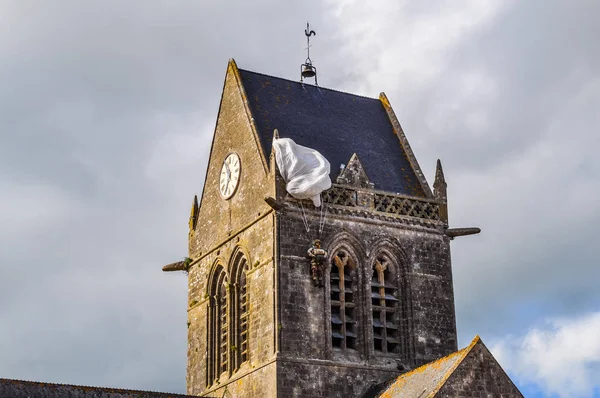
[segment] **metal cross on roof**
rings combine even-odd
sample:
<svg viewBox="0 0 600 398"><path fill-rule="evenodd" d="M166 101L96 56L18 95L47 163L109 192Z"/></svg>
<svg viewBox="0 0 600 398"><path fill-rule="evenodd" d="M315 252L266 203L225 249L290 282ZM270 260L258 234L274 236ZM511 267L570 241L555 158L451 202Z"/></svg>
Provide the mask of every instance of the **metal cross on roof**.
<svg viewBox="0 0 600 398"><path fill-rule="evenodd" d="M312 61L310 58L310 37L317 34L315 31L310 29L309 23L307 21L307 26L305 30L305 35L307 39L307 48L306 46L307 53L307 57L304 64L301 65L301 82L303 82L304 78L313 77L315 78L315 85L318 85L317 80L317 72L316 67L312 66Z"/></svg>
<svg viewBox="0 0 600 398"><path fill-rule="evenodd" d="M307 38L307 49L306 47L307 53L307 58L305 62L310 64L311 63L310 56L310 36L315 35L316 35L316 32L314 30L310 30L309 22L307 22L307 26L305 30L305 34Z"/></svg>

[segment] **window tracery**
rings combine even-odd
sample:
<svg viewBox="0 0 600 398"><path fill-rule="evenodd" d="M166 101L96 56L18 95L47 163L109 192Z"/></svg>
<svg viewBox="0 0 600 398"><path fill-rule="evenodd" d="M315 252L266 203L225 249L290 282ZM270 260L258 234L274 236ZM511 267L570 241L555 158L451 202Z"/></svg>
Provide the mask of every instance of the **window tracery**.
<svg viewBox="0 0 600 398"><path fill-rule="evenodd" d="M340 249L333 255L330 277L331 309L331 329L332 347L344 350L352 350L356 349L356 318L357 314L355 301L357 292L356 275L356 265L347 251Z"/></svg>
<svg viewBox="0 0 600 398"><path fill-rule="evenodd" d="M219 329L220 333L219 354L219 374L227 371L228 358L227 347L228 334L227 313L227 291L226 278L223 279L220 285L218 298L219 304Z"/></svg>
<svg viewBox="0 0 600 398"><path fill-rule="evenodd" d="M235 331L234 340L232 346L233 369L237 370L242 364L248 360L248 319L249 315L248 308L249 307L246 274L248 270L248 262L246 257L241 252L237 252L234 256L233 265L233 273L235 280L235 287L232 300L235 304L234 311L232 318L233 328Z"/></svg>
<svg viewBox="0 0 600 398"><path fill-rule="evenodd" d="M372 270L371 289L372 320L374 347L375 351L386 353L397 353L399 349L399 334L400 324L397 273L397 268L389 257L385 254L381 254L376 257Z"/></svg>
<svg viewBox="0 0 600 398"><path fill-rule="evenodd" d="M207 370L207 384L211 385L221 377L224 373L229 375L239 369L241 365L249 359L248 336L249 306L247 282L247 273L249 269L247 257L238 249L232 256L230 274L219 264L213 273L209 284L208 345Z"/></svg>
<svg viewBox="0 0 600 398"><path fill-rule="evenodd" d="M209 350L208 361L208 375L207 382L211 384L218 379L220 375L228 370L228 324L227 320L228 306L228 281L226 273L223 267L219 265L215 271L210 285L209 304L209 321L208 346Z"/></svg>

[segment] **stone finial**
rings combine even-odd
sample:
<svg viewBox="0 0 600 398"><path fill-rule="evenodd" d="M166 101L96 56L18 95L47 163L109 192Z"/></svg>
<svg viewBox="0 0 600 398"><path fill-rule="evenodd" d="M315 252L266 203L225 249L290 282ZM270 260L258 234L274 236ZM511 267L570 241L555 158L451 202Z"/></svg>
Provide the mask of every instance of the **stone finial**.
<svg viewBox="0 0 600 398"><path fill-rule="evenodd" d="M447 194L447 183L446 183L442 166L440 159L437 160L435 179L433 186L433 193L436 200L440 203L439 208L440 215L440 219L445 222L446 225L448 225L448 217Z"/></svg>
<svg viewBox="0 0 600 398"><path fill-rule="evenodd" d="M273 146L273 143L275 140L280 138L279 134L278 129L274 129L272 141L270 154L269 161L269 168L271 172L276 169L277 165L276 166L275 150Z"/></svg>
<svg viewBox="0 0 600 398"><path fill-rule="evenodd" d="M437 161L436 168L436 172L434 184L434 188L435 188L435 184L446 186L446 183L442 166L441 161L439 158Z"/></svg>
<svg viewBox="0 0 600 398"><path fill-rule="evenodd" d="M273 144L275 140L280 138L279 134L278 129L274 129L273 134L272 142L271 144L270 159L270 163L272 163L274 162L275 154L275 150ZM271 164L271 168L273 165L274 164Z"/></svg>
<svg viewBox="0 0 600 398"><path fill-rule="evenodd" d="M374 188L374 184L370 182L368 177L356 153L354 153L350 159L346 167L343 168L336 180L336 183L340 184L372 189Z"/></svg>
<svg viewBox="0 0 600 398"><path fill-rule="evenodd" d="M194 196L194 197L189 220L189 226L190 234L191 232L192 234L196 227L198 216L199 207L197 195Z"/></svg>

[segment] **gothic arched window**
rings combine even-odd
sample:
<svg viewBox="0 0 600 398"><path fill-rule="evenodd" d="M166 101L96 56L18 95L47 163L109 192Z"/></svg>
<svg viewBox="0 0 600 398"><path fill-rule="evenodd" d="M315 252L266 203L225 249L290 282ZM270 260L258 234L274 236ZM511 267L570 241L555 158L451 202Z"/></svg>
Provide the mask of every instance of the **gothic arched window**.
<svg viewBox="0 0 600 398"><path fill-rule="evenodd" d="M356 265L347 251L340 249L334 255L332 261L330 277L331 307L331 319L332 345L334 348L347 349L356 349L356 332L355 327L357 314L356 310L355 299L356 290L358 286L356 279Z"/></svg>
<svg viewBox="0 0 600 398"><path fill-rule="evenodd" d="M228 371L228 341L229 337L228 330L228 320L227 316L228 310L228 302L227 298L228 284L227 277L224 269L219 265L215 271L210 286L209 336L208 380L209 384L217 380L222 373Z"/></svg>
<svg viewBox="0 0 600 398"><path fill-rule="evenodd" d="M400 318L399 311L397 267L390 258L385 254L380 254L375 260L372 270L371 289L372 311L372 319L374 346L375 351L386 353L397 353L399 349L399 342Z"/></svg>
<svg viewBox="0 0 600 398"><path fill-rule="evenodd" d="M239 250L234 256L233 261L232 274L235 279L232 300L234 313L232 317L232 328L235 332L233 336L232 353L233 369L237 370L242 364L248 360L248 318L249 314L248 309L248 298L246 274L248 270L248 263L247 259Z"/></svg>

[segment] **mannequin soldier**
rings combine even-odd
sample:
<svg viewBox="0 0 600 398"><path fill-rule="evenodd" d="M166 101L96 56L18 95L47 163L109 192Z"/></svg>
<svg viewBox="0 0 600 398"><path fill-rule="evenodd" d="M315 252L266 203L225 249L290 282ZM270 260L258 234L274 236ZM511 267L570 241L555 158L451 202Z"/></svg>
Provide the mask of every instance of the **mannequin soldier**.
<svg viewBox="0 0 600 398"><path fill-rule="evenodd" d="M322 287L323 285L323 275L324 263L326 260L327 255L327 251L321 248L321 241L318 239L314 240L312 245L307 252L308 256L311 260L311 273L314 285Z"/></svg>

